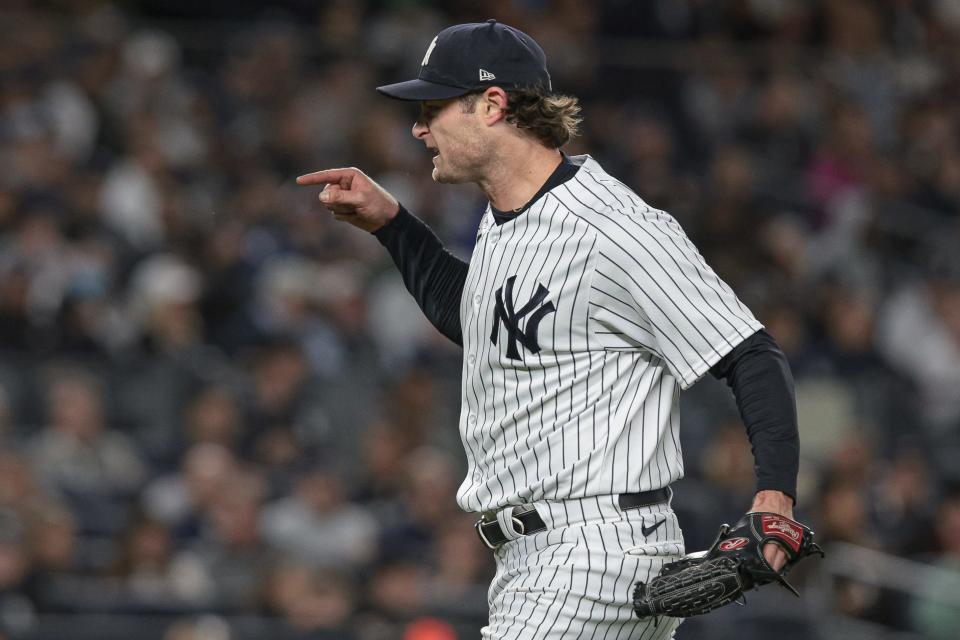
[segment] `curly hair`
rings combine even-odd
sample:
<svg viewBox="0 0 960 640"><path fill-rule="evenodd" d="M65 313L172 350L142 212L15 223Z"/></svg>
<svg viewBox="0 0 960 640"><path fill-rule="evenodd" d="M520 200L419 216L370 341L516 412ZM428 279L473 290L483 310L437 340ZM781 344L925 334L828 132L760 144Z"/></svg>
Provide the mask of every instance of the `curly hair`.
<svg viewBox="0 0 960 640"><path fill-rule="evenodd" d="M576 97L553 93L540 87L509 90L505 120L531 135L549 148L560 148L578 134L579 125L582 121L580 104ZM461 106L466 113L472 111L480 92L467 94L461 98Z"/></svg>

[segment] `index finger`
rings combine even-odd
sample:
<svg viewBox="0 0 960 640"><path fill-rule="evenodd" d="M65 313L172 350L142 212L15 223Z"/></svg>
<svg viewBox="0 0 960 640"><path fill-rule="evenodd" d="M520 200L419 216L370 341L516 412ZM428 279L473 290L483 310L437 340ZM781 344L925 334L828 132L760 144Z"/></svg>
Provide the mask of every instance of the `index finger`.
<svg viewBox="0 0 960 640"><path fill-rule="evenodd" d="M297 185L311 185L336 183L345 188L349 188L356 171L350 168L338 168L319 171L299 176L296 180Z"/></svg>
<svg viewBox="0 0 960 640"><path fill-rule="evenodd" d="M786 554L778 544L772 542L768 542L764 546L762 551L765 559L772 568L778 571L786 564L787 558Z"/></svg>

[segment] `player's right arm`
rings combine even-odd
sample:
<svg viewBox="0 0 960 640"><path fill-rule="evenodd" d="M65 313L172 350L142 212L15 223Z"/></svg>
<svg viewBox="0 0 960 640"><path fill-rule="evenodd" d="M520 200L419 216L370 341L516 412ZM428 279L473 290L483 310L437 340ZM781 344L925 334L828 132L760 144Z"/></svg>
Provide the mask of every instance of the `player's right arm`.
<svg viewBox="0 0 960 640"><path fill-rule="evenodd" d="M374 234L390 253L402 276L405 284L431 323L443 334L456 343L462 345L462 332L459 313L459 306L466 280L468 265L445 250L440 241L427 225L404 209L392 195L358 169L346 168L320 171L297 177L298 185L325 185L318 198L339 219Z"/></svg>

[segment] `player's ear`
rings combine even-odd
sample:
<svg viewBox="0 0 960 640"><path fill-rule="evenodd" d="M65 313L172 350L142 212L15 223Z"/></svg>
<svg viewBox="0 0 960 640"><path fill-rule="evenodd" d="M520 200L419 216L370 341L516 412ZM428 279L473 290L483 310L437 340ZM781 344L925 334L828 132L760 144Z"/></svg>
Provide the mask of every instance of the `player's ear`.
<svg viewBox="0 0 960 640"><path fill-rule="evenodd" d="M494 86L485 90L481 96L479 105L481 113L485 123L489 127L505 118L508 101L508 95L502 88Z"/></svg>

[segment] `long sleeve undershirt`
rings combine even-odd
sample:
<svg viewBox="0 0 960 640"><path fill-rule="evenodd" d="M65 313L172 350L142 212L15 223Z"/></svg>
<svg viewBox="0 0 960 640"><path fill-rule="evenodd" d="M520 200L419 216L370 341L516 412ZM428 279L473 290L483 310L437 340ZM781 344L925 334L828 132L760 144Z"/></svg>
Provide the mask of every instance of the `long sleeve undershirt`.
<svg viewBox="0 0 960 640"><path fill-rule="evenodd" d="M716 379L724 379L732 391L751 444L755 462L756 490L777 490L787 494L796 502L796 482L799 466L799 439L793 379L786 357L773 338L762 328L739 344L709 370Z"/></svg>
<svg viewBox="0 0 960 640"><path fill-rule="evenodd" d="M462 346L462 331L459 314L459 308L468 270L468 264L446 251L440 241L428 226L410 213L401 205L398 214L386 225L373 233L389 252L402 276L404 283L428 319L440 332L458 345Z"/></svg>
<svg viewBox="0 0 960 640"><path fill-rule="evenodd" d="M739 344L709 370L714 377L726 380L734 395L753 450L758 491L768 489L781 491L796 500L796 481L799 464L799 439L792 376L785 355L770 335L760 330ZM462 328L460 322L460 305L469 265L448 252L429 227L401 206L397 216L374 234L389 252L400 272L406 286L430 322L449 339L462 347Z"/></svg>

